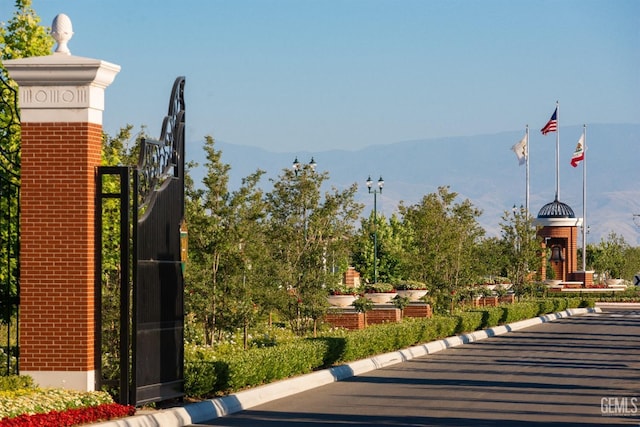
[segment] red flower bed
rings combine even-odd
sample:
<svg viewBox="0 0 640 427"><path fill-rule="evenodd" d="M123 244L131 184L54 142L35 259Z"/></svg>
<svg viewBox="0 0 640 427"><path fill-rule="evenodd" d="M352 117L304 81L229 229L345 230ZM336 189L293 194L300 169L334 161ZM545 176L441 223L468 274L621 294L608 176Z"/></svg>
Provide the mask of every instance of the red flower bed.
<svg viewBox="0 0 640 427"><path fill-rule="evenodd" d="M113 403L85 408L70 409L63 411L53 411L45 414L23 415L16 417L0 419L0 427L67 427L128 416L135 414L135 407Z"/></svg>

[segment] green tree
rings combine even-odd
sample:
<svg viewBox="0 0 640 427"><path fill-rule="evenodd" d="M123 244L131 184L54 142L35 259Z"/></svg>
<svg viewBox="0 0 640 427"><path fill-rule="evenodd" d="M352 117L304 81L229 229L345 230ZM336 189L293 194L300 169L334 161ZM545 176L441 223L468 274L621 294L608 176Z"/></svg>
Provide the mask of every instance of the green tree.
<svg viewBox="0 0 640 427"><path fill-rule="evenodd" d="M206 344L215 342L216 320L220 291L218 287L218 275L223 255L229 249L230 241L227 237L228 223L230 216L228 182L229 165L221 161L222 152L215 149L213 137L206 136L204 148L206 157L205 167L207 171L202 183L204 188L196 188L191 180L186 182L185 197L185 214L189 229L189 265L185 274L185 299L187 310L196 313L196 320L204 326Z"/></svg>
<svg viewBox="0 0 640 427"><path fill-rule="evenodd" d="M262 303L270 285L262 271L265 263L266 245L264 230L265 208L262 190L258 186L264 172L260 170L244 179L239 190L232 192L229 201L229 216L226 236L229 241L229 250L225 257L223 279L220 284L221 293L218 314L218 324L222 329L230 331L239 328L243 329L244 347L248 348L248 335L249 327L254 325L257 319L268 310L268 306Z"/></svg>
<svg viewBox="0 0 640 427"><path fill-rule="evenodd" d="M537 230L534 224L533 219L522 205L519 209L514 206L513 210L504 212L500 226L502 231L502 240L503 248L502 253L506 258L507 265L506 274L511 280L517 291L527 288L530 283L536 277L532 277L532 273L540 270L541 264L540 249L541 251L540 240L537 236Z"/></svg>
<svg viewBox="0 0 640 427"><path fill-rule="evenodd" d="M632 280L634 276L640 272L640 247L627 247L624 253L624 259L625 261L623 269L622 267L621 277L628 280Z"/></svg>
<svg viewBox="0 0 640 427"><path fill-rule="evenodd" d="M435 305L435 310L448 310L453 296L460 296L465 288L478 282L481 277L476 247L485 233L476 220L481 212L467 200L456 203L457 193L449 191L449 187L439 187L438 192L426 195L419 203L409 206L400 203L399 210L408 234L406 251L409 267L413 275L411 279L427 283L431 289L430 295Z"/></svg>
<svg viewBox="0 0 640 427"><path fill-rule="evenodd" d="M318 322L327 311L327 287L339 282L339 272L346 269L350 253L350 242L354 233L354 224L363 206L353 201L357 188L355 184L344 190L333 189L321 194L322 184L330 178L327 172L319 173L310 165L295 170L285 169L274 183L272 191L266 195L268 213L267 236L271 253L271 278L277 291L274 301L279 306L279 310L296 333L301 334L312 329L315 333ZM329 268L337 264L341 268Z"/></svg>
<svg viewBox="0 0 640 427"><path fill-rule="evenodd" d="M378 214L377 222L373 216L373 211L370 216L361 220L361 224L356 239L354 240L352 260L353 265L367 283L373 283L374 275L374 241L377 241L377 270L379 282L393 283L401 279L411 279L413 275L406 262L406 250L411 247L409 243L410 236L401 220L394 213L388 221L385 217ZM374 233L378 234L374 240Z"/></svg>
<svg viewBox="0 0 640 427"><path fill-rule="evenodd" d="M625 253L631 248L625 240L623 236L617 234L612 230L606 238L602 238L598 245L591 250L587 249L588 257L590 251L592 256L593 268L602 275L604 279L613 279L622 278L622 274L626 264ZM631 277L627 277L629 280Z"/></svg>
<svg viewBox="0 0 640 427"><path fill-rule="evenodd" d="M50 35L50 28L40 25L41 19L31 7L32 0L15 0L15 6L16 10L12 18L8 21L7 25L0 26L0 45L3 60L25 58L35 56L43 56L51 53L54 44L54 40Z"/></svg>
<svg viewBox="0 0 640 427"><path fill-rule="evenodd" d="M449 187L440 187L437 192L424 196L420 203L410 206L400 204L399 209L404 224L409 230L408 248L407 252L411 257L410 263L415 275L412 279L439 286L451 290L478 281L477 261L474 257L474 249L485 233L476 220L481 213L468 199L456 204L457 193L449 191Z"/></svg>
<svg viewBox="0 0 640 427"><path fill-rule="evenodd" d="M20 130L18 109L16 99L16 85L9 77L2 63L6 60L45 55L50 53L54 42L48 33L48 28L39 25L40 19L32 8L30 0L16 0L15 5L15 13L7 23L0 23L0 90L2 98L0 105L0 181L2 197L0 204L0 244L0 282L9 283L11 287L0 290L0 306L1 322L9 321L14 314L11 304L7 305L6 301L13 301L18 297L17 280L10 280L10 277L17 277L17 257L19 241L19 233L17 221L19 209L18 196L20 181Z"/></svg>
<svg viewBox="0 0 640 427"><path fill-rule="evenodd" d="M494 237L488 237L479 242L475 249L476 255L476 259L483 261L478 264L478 271L480 275L488 281L493 281L495 277L507 277L509 268L508 253L508 246L502 238Z"/></svg>

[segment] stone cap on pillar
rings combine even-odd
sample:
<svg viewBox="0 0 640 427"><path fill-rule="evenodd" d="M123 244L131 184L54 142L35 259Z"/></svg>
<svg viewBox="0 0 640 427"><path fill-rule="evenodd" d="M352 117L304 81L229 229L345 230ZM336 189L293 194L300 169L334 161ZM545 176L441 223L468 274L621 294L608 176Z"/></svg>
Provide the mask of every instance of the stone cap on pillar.
<svg viewBox="0 0 640 427"><path fill-rule="evenodd" d="M120 70L120 66L105 61L59 53L55 53L49 56L24 58L4 61L4 65L10 76L19 85L19 105L22 122L88 122L102 124L102 113L104 109L104 89L111 84Z"/></svg>
<svg viewBox="0 0 640 427"><path fill-rule="evenodd" d="M9 75L19 86L19 104L22 122L89 122L101 125L104 108L104 89L112 83L121 67L117 65L101 60L70 55L67 43L73 35L71 20L65 14L59 14L54 20L52 26L52 35L59 44L53 55L6 60L3 63Z"/></svg>

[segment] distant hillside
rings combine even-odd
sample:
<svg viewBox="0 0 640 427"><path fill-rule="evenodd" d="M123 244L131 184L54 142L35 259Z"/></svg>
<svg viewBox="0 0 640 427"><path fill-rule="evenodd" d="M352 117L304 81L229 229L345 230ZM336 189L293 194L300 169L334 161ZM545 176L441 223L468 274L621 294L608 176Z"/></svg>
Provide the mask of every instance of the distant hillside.
<svg viewBox="0 0 640 427"><path fill-rule="evenodd" d="M290 167L295 157L301 162L308 162L313 155L319 169L330 172L330 185L343 188L356 181L361 187L358 200L367 205L366 213L373 208L373 198L365 191L364 182L369 174L376 181L381 174L385 181L384 191L378 199L378 210L387 216L391 215L401 200L408 204L417 203L423 196L436 190L438 186L446 185L484 211L480 221L489 235L499 235L499 222L504 211L525 203L525 166L519 166L511 147L524 136L524 130L520 132L506 132L497 134L409 141L373 146L357 151L327 151L287 153L275 153L251 147L216 141L216 148L222 150L222 160L231 165L231 188L237 188L242 178L259 168L267 171L267 177L275 177L285 168ZM635 226L632 215L640 212L640 189L638 185L640 170L640 124L592 124L587 129L587 223L590 227L588 241L594 243L612 231L622 235L632 245L640 245L640 228ZM530 208L534 216L544 204L553 201L555 190L555 134L541 135L537 129L531 129L530 137ZM582 217L582 164L577 168L570 167L569 161L582 131L582 126L560 128L560 200L571 206L578 217ZM204 164L204 155L198 142L187 146L187 158ZM191 172L196 182L200 182L203 174L201 169ZM271 185L265 180L265 188Z"/></svg>

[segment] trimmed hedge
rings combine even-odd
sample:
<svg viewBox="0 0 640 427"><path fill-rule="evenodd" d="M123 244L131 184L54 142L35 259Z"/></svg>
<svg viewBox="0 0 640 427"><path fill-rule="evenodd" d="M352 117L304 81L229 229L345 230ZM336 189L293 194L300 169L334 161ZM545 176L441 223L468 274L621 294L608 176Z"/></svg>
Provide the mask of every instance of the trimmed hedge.
<svg viewBox="0 0 640 427"><path fill-rule="evenodd" d="M506 324L526 319L535 317L541 314L539 310L540 309L539 305L535 302L531 302L527 301L509 305L504 307L505 311L505 315L503 321Z"/></svg>
<svg viewBox="0 0 640 427"><path fill-rule="evenodd" d="M509 323L571 308L593 306L595 301L578 298L551 298L547 300L526 301L498 307L487 307L464 312L454 316L435 316L429 319L405 318L402 322L372 325L363 330L351 331L337 331L330 337L300 339L270 347L256 348L218 356L214 350L204 347L190 348L185 351L185 391L189 397L206 397L233 392L335 365L362 359L467 332L494 327L500 324Z"/></svg>
<svg viewBox="0 0 640 427"><path fill-rule="evenodd" d="M468 311L455 316L459 318L459 321L455 331L458 334L477 330L483 328L483 313L479 311Z"/></svg>

